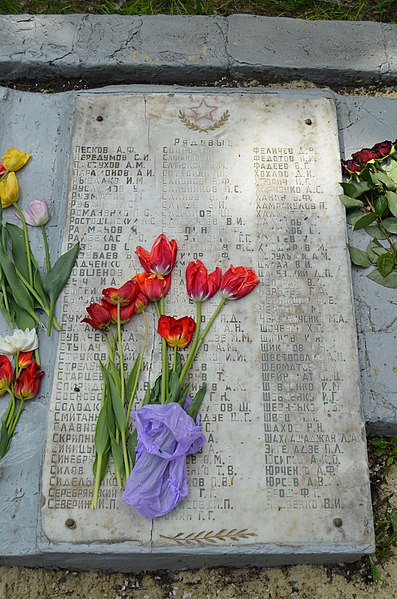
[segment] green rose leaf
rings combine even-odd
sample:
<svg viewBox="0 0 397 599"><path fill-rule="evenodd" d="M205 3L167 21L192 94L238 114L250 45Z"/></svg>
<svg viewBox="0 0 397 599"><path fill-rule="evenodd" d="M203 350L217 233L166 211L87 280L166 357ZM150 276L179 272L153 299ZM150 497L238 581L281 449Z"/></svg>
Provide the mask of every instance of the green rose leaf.
<svg viewBox="0 0 397 599"><path fill-rule="evenodd" d="M356 221L355 225L354 226L354 230L358 230L366 227L373 223L377 218L376 214L371 212L371 213L366 214Z"/></svg>
<svg viewBox="0 0 397 599"><path fill-rule="evenodd" d="M363 207L364 205L362 201L353 198L344 194L343 194L339 196L342 203L347 209L352 208Z"/></svg>
<svg viewBox="0 0 397 599"><path fill-rule="evenodd" d="M387 160L382 163L382 168L383 170L392 181L397 184L397 162L390 157Z"/></svg>
<svg viewBox="0 0 397 599"><path fill-rule="evenodd" d="M397 288L397 271L393 271L388 275L384 277L379 271L378 269L374 269L366 276L371 280L383 286L390 288Z"/></svg>
<svg viewBox="0 0 397 599"><path fill-rule="evenodd" d="M375 173L371 173L370 176L373 183L378 186L382 184L385 185L388 190L390 190L394 191L396 188L396 183L386 174L381 172L377 172Z"/></svg>
<svg viewBox="0 0 397 599"><path fill-rule="evenodd" d="M379 227L378 224L373 224L365 228L366 233L369 235L373 238L375 238L379 240L384 240L387 238L386 237Z"/></svg>
<svg viewBox="0 0 397 599"><path fill-rule="evenodd" d="M357 182L341 183L341 185L346 195L352 198L357 199L361 195L372 188L364 181Z"/></svg>
<svg viewBox="0 0 397 599"><path fill-rule="evenodd" d="M351 225L353 225L363 216L364 212L364 210L354 210L352 211L347 213L346 218L347 223Z"/></svg>
<svg viewBox="0 0 397 599"><path fill-rule="evenodd" d="M397 194L392 191L386 191L386 196L388 203L389 208L393 215L393 216L397 217Z"/></svg>
<svg viewBox="0 0 397 599"><path fill-rule="evenodd" d="M390 252L387 252L382 254L379 258L377 262L377 267L382 276L385 277L390 274L393 270L394 266L394 254Z"/></svg>
<svg viewBox="0 0 397 599"><path fill-rule="evenodd" d="M388 206L388 201L386 195L382 195L377 198L377 199L374 206L375 210L375 213L379 216L380 216L387 210Z"/></svg>
<svg viewBox="0 0 397 599"><path fill-rule="evenodd" d="M349 252L351 260L356 266L359 266L365 268L371 265L371 260L368 256L366 252L365 252L360 249L348 245Z"/></svg>
<svg viewBox="0 0 397 599"><path fill-rule="evenodd" d="M388 232L393 234L397 234L397 218L390 217L383 220L382 223Z"/></svg>
<svg viewBox="0 0 397 599"><path fill-rule="evenodd" d="M377 239L372 239L369 243L366 249L366 252L369 258L374 265L377 261L380 254L376 252L382 250L387 251L380 243Z"/></svg>

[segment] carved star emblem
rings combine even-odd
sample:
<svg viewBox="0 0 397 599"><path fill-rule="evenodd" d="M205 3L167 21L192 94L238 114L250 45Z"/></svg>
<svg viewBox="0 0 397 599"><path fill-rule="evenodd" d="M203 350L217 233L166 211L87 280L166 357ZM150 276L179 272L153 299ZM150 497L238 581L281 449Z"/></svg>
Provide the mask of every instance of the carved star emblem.
<svg viewBox="0 0 397 599"><path fill-rule="evenodd" d="M209 121L214 122L213 113L219 108L215 106L208 105L205 99L203 99L198 106L189 107L188 109L193 112L194 116L193 117L194 122L204 119Z"/></svg>

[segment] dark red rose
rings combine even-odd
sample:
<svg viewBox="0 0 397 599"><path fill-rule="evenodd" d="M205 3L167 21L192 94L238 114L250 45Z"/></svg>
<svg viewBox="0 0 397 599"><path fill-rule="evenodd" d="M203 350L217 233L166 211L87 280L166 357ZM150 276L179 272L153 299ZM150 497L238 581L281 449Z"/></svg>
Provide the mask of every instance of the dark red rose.
<svg viewBox="0 0 397 599"><path fill-rule="evenodd" d="M366 164L370 161L374 159L375 157L373 152L372 149L367 148L363 148L363 149L356 153L352 154L352 160L357 163Z"/></svg>
<svg viewBox="0 0 397 599"><path fill-rule="evenodd" d="M354 160L346 160L348 161L341 160L342 170L342 174L345 175L349 175L353 173L359 173L361 170L361 166L353 161Z"/></svg>
<svg viewBox="0 0 397 599"><path fill-rule="evenodd" d="M390 155L393 145L391 141L385 140L385 141L377 143L372 147L372 151L375 159L382 159Z"/></svg>

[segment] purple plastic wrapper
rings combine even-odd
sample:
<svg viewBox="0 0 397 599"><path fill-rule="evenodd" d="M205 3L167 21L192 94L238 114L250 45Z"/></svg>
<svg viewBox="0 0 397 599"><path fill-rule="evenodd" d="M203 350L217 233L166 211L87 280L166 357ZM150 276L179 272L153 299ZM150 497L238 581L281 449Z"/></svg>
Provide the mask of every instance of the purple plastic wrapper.
<svg viewBox="0 0 397 599"><path fill-rule="evenodd" d="M149 404L132 413L135 419L138 436L136 463L128 479L123 495L123 501L132 506L144 517L150 519L161 516L173 510L176 506L188 493L186 456L195 453L201 449L205 442L205 438L200 428L178 403L169 403L167 404Z"/></svg>

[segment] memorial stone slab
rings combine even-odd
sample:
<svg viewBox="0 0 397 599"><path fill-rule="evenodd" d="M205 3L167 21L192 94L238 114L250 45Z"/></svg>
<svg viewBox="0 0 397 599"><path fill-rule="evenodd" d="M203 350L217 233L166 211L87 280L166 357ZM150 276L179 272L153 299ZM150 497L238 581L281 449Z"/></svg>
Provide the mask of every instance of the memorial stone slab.
<svg viewBox="0 0 397 599"><path fill-rule="evenodd" d="M270 564L351 560L374 550L364 427L360 403L359 370L343 207L338 200L339 159L335 104L327 94L184 91L161 91L157 93L87 92L75 96L73 132L69 157L69 190L63 249L80 240L82 250L70 282L64 292L59 315L63 330L59 338L49 416L48 437L42 480L41 550L49 563L76 565L84 554L85 563L123 569L239 564ZM104 286L118 286L140 269L133 250L137 244L148 247L161 231L178 240L179 255L167 304L174 315L194 314L184 291L184 269L190 260L200 258L210 268L241 264L255 268L261 282L255 292L239 302L229 302L203 348L191 381L194 390L205 380L209 389L200 417L207 441L202 453L188 459L190 496L168 516L147 522L122 502L112 474L103 483L98 510L91 510L93 439L101 392L98 358L106 359L100 334L79 323L88 304L98 299ZM144 379L138 395L159 373L159 345L153 336L144 361ZM144 325L134 318L124 337L131 362L140 350ZM205 303L203 318L208 319L217 302ZM95 563L89 556L101 556Z"/></svg>

